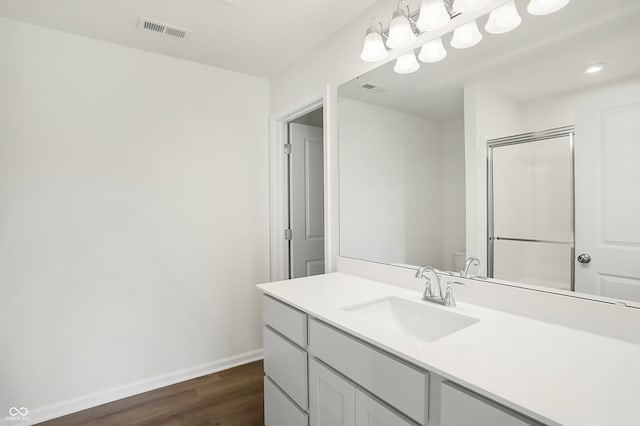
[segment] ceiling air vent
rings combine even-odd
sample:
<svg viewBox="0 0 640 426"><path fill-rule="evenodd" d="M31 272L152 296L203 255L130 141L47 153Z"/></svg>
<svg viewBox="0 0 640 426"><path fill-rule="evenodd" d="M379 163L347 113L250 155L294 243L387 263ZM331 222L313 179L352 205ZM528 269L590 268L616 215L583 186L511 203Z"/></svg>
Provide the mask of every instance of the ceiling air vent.
<svg viewBox="0 0 640 426"><path fill-rule="evenodd" d="M152 32L164 35L171 38L183 40L187 39L191 33L191 30L186 29L149 19L144 17L140 17L138 23L138 29L145 31Z"/></svg>
<svg viewBox="0 0 640 426"><path fill-rule="evenodd" d="M361 86L361 87L367 91L377 94L383 93L387 91L387 89L370 83L367 83Z"/></svg>

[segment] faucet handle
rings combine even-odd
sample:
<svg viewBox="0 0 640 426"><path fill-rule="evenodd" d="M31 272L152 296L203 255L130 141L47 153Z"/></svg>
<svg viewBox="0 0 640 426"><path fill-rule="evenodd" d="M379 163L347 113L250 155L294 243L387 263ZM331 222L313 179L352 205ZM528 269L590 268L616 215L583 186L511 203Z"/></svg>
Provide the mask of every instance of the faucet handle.
<svg viewBox="0 0 640 426"><path fill-rule="evenodd" d="M453 284L455 284L465 286L465 284L461 282L455 281L448 281L447 283L446 292L445 296L444 301L445 306L452 307L456 307L456 303L453 292L452 285Z"/></svg>
<svg viewBox="0 0 640 426"><path fill-rule="evenodd" d="M434 296L431 283L431 278L429 277L423 277L426 279L425 286L422 299L424 300L428 300L434 297Z"/></svg>

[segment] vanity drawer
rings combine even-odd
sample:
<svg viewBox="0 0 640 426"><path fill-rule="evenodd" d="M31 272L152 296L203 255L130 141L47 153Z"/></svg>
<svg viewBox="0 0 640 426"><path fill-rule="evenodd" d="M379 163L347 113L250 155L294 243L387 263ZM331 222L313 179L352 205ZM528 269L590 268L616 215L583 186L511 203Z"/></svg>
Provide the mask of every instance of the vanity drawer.
<svg viewBox="0 0 640 426"><path fill-rule="evenodd" d="M264 353L264 368L265 374L271 378L282 390L302 408L306 410L308 406L307 363L307 353L284 338L275 332L266 325L263 329Z"/></svg>
<svg viewBox="0 0 640 426"><path fill-rule="evenodd" d="M308 426L308 415L297 407L281 390L277 388L269 378L265 376L264 381L264 416L265 426Z"/></svg>
<svg viewBox="0 0 640 426"><path fill-rule="evenodd" d="M429 377L428 373L412 367L405 363L379 351L364 343L312 318L309 322L309 352L323 361L396 409L421 424L426 424L428 419L428 401Z"/></svg>
<svg viewBox="0 0 640 426"><path fill-rule="evenodd" d="M295 343L305 348L307 344L307 315L283 303L265 295L263 298L263 318L264 324L268 325Z"/></svg>
<svg viewBox="0 0 640 426"><path fill-rule="evenodd" d="M543 426L541 423L537 422L472 392L462 388L450 382L443 382L441 389L441 426L472 426L481 425L504 426Z"/></svg>

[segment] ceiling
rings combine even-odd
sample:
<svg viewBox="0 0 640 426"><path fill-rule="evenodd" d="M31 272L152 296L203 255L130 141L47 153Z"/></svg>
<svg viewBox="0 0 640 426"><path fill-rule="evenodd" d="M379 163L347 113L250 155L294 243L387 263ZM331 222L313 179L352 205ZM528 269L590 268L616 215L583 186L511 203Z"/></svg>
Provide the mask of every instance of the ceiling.
<svg viewBox="0 0 640 426"><path fill-rule="evenodd" d="M463 116L463 86L473 82L478 82L516 100L522 101L577 90L607 81L640 74L640 57L637 53L640 39L640 2L636 0L575 0L558 13L544 17L533 17L526 13L527 0L515 0L524 22L515 31L501 35L484 35L484 40L475 47L460 51L450 48L448 57L442 62L428 65L424 63L418 72L408 75L399 75L392 71L393 63L388 63L340 87L340 95L397 110L441 120ZM599 74L588 76L581 71L585 66L597 62L607 62L607 68ZM368 91L361 87L366 82L387 90ZM450 39L450 35L443 38L446 47ZM479 23L481 29L486 21L485 17Z"/></svg>
<svg viewBox="0 0 640 426"><path fill-rule="evenodd" d="M0 0L0 16L11 18L75 34L254 75L266 77L274 76L309 50L377 2L376 0L119 0ZM137 30L138 16L142 16L194 31L188 40L176 40L160 35Z"/></svg>

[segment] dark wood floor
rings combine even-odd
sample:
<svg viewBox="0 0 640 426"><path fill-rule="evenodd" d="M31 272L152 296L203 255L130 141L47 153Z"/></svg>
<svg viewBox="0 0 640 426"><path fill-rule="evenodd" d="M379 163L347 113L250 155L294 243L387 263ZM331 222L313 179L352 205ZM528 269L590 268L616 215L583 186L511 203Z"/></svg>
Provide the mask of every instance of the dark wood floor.
<svg viewBox="0 0 640 426"><path fill-rule="evenodd" d="M189 425L248 426L263 426L263 362L260 361L137 395L49 421L40 424L48 426L104 425Z"/></svg>

